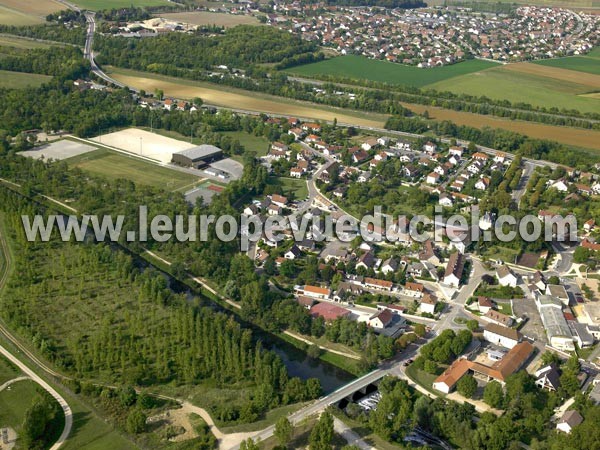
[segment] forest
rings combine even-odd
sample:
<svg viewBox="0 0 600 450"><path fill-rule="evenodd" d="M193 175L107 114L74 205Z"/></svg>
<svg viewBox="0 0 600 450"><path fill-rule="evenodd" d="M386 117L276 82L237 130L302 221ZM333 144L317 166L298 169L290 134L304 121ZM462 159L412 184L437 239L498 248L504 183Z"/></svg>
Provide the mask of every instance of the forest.
<svg viewBox="0 0 600 450"><path fill-rule="evenodd" d="M218 36L207 36L200 33L195 34L171 33L148 39L140 39L134 40L121 37L108 37L98 36L94 46L100 54L97 61L101 64L112 64L120 67L161 72L159 68L163 66L189 70L205 70L221 65L233 68L244 69L250 65L266 63L277 63L290 58L298 58L302 55L316 52L316 44L305 41L298 37L272 27L237 26Z"/></svg>
<svg viewBox="0 0 600 450"><path fill-rule="evenodd" d="M41 353L63 371L82 381L100 380L106 383L139 386L154 386L173 382L182 385L206 384L207 388L250 389L250 401L224 405L213 413L223 421L238 422L252 422L273 407L314 398L322 394L318 380L309 380L305 383L289 377L281 359L271 352L263 349L260 342L253 338L251 330L240 325L233 316L215 310L210 303L197 298L191 304L184 296L173 292L164 276L151 268L142 266L121 249L103 244L62 242L57 238L48 243L30 242L24 239L19 214L41 212L34 203L3 187L0 191L6 220L13 231L14 271L20 276L11 278L2 297L2 317L13 328L28 336Z"/></svg>

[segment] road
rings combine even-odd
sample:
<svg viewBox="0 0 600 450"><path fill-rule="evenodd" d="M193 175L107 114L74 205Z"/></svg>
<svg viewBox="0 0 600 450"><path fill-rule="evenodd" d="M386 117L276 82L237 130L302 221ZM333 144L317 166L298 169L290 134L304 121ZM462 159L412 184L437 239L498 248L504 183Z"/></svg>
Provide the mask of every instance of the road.
<svg viewBox="0 0 600 450"><path fill-rule="evenodd" d="M53 388L40 377L36 373L23 363L5 348L0 345L0 353L16 366L31 379L38 384L52 396L59 404L63 411L65 418L65 424L62 433L58 439L50 448L50 450L58 450L64 443L68 437L71 431L73 423L73 415L70 407L64 398Z"/></svg>
<svg viewBox="0 0 600 450"><path fill-rule="evenodd" d="M93 42L95 30L95 12L89 11L84 12L88 26L84 52L84 56L90 63L92 72L97 76L107 82L123 88L127 87L127 86L105 74L96 63L95 61L93 49ZM138 92L135 89L129 88L130 90Z"/></svg>

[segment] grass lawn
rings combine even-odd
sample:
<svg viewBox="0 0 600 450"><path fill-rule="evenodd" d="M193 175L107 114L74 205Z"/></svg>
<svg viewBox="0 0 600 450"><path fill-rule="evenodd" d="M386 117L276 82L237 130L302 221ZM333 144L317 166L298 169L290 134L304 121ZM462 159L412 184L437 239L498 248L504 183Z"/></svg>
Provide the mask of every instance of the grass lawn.
<svg viewBox="0 0 600 450"><path fill-rule="evenodd" d="M546 66L555 67L600 75L600 61L598 61L598 57L576 56L568 57L549 59L534 61L535 64Z"/></svg>
<svg viewBox="0 0 600 450"><path fill-rule="evenodd" d="M591 91L590 87L582 84L514 71L501 67L481 72L469 74L442 81L427 86L440 91L448 91L458 94L467 94L487 97L500 100L504 99L514 102L522 102L537 106L575 109L584 112L597 112L600 107L598 100L581 96L579 95Z"/></svg>
<svg viewBox="0 0 600 450"><path fill-rule="evenodd" d="M257 157L265 156L268 153L270 145L268 139L263 136L256 136L252 134L242 131L231 131L229 132L222 132L221 134L225 135L237 140L244 146L245 150L255 152ZM235 156L232 158L237 159Z"/></svg>
<svg viewBox="0 0 600 450"><path fill-rule="evenodd" d="M0 70L0 88L14 88L19 89L31 87L38 87L52 79L52 77L44 75Z"/></svg>
<svg viewBox="0 0 600 450"><path fill-rule="evenodd" d="M17 429L22 425L25 415L25 413L30 406L37 395L37 391L39 387L34 381L27 380L17 382L0 392L0 423L4 426L8 426Z"/></svg>
<svg viewBox="0 0 600 450"><path fill-rule="evenodd" d="M113 180L121 178L130 180L137 184L146 185L162 188L171 191L192 185L200 179L193 175L164 167L133 157L128 156L105 149L100 149L65 160L69 165Z"/></svg>
<svg viewBox="0 0 600 450"><path fill-rule="evenodd" d="M479 71L499 66L498 64L486 61L476 60L471 60L452 65L428 69L422 69L412 66L370 59L363 56L349 55L291 68L286 71L302 76L330 75L358 79L367 79L372 81L403 85L407 85L419 87L457 76Z"/></svg>
<svg viewBox="0 0 600 450"><path fill-rule="evenodd" d="M420 370L413 364L412 364L405 369L405 374L415 382L434 394L439 396L443 396L443 394L434 390L432 386L433 383L438 376L439 375L430 374L422 370Z"/></svg>
<svg viewBox="0 0 600 450"><path fill-rule="evenodd" d="M301 200L305 199L308 195L308 190L306 180L302 179L289 178L281 177L270 177L268 180L268 184L281 186L284 195L288 197L297 200Z"/></svg>
<svg viewBox="0 0 600 450"><path fill-rule="evenodd" d="M510 263L514 263L517 256L519 252L517 250L499 246L494 246L488 249L486 247L484 255L488 260L501 260Z"/></svg>
<svg viewBox="0 0 600 450"><path fill-rule="evenodd" d="M10 380L23 375L17 367L13 365L10 361L2 356L0 359L0 385Z"/></svg>
<svg viewBox="0 0 600 450"><path fill-rule="evenodd" d="M504 314L511 316L513 312L511 306L510 302L502 303L504 302L499 302L498 301L497 306L498 311Z"/></svg>
<svg viewBox="0 0 600 450"><path fill-rule="evenodd" d="M73 3L85 9L94 10L104 10L116 8L126 8L132 6L138 7L151 6L161 6L170 4L165 0L73 0Z"/></svg>
<svg viewBox="0 0 600 450"><path fill-rule="evenodd" d="M18 434L23 423L27 411L38 396L41 389L38 384L30 380L24 380L16 382L0 392L0 423L3 427L8 426L16 430ZM52 430L52 436L46 436L50 442L54 442L61 433L64 426L64 416L61 410L61 414L57 415L53 421Z"/></svg>

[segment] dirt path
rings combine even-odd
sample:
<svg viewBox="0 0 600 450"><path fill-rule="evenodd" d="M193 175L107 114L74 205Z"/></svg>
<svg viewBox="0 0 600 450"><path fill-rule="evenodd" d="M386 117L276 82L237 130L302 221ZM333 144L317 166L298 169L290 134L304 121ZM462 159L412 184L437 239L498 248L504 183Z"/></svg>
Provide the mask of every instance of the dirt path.
<svg viewBox="0 0 600 450"><path fill-rule="evenodd" d="M361 360L361 357L355 354L350 353L332 349L326 346L318 345L319 349L323 350L349 358L357 360ZM309 345L317 345L308 339L301 336L295 333L287 330L283 333L295 339L303 342Z"/></svg>

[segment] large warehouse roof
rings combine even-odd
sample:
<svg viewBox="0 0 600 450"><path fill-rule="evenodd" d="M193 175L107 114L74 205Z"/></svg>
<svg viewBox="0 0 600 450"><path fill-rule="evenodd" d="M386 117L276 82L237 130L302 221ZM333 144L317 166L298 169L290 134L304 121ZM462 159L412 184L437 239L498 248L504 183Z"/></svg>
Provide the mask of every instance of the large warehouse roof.
<svg viewBox="0 0 600 450"><path fill-rule="evenodd" d="M204 158L210 156L212 156L216 153L222 152L222 150L214 145L203 144L198 146L173 153L175 154L184 156L192 160L196 160Z"/></svg>
<svg viewBox="0 0 600 450"><path fill-rule="evenodd" d="M538 301L539 305L538 307L541 318L549 338L562 336L567 337L571 337L572 335L569 327L561 309L561 304L559 300L550 296L540 296Z"/></svg>

